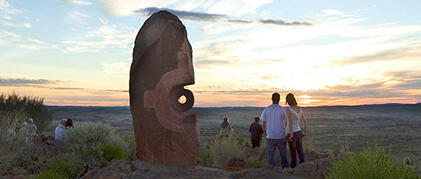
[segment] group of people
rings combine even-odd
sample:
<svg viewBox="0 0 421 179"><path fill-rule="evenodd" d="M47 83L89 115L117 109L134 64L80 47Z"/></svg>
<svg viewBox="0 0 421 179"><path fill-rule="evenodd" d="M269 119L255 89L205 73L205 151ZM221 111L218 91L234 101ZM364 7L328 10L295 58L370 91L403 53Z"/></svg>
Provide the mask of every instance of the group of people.
<svg viewBox="0 0 421 179"><path fill-rule="evenodd" d="M251 124L249 129L253 149L260 146L262 135L266 135L268 160L270 167L276 167L275 156L276 149L280 150L281 164L283 168L289 168L287 167L295 168L297 164L297 153L301 164L305 161L302 142L303 137L307 135L307 121L303 111L298 105L294 95L290 92L286 97L286 103L289 107L283 107L279 105L280 99L280 93L272 93L272 104L266 107L263 111L260 117L254 117L255 122ZM232 130L229 124L229 121L226 117L220 127ZM288 145L291 157L291 163L288 162L287 157L287 143ZM260 120L263 121L263 125L258 124ZM302 130L300 123L304 124Z"/></svg>
<svg viewBox="0 0 421 179"><path fill-rule="evenodd" d="M55 129L54 142L55 146L58 151L64 151L65 149L65 142L64 140L66 131L71 130L73 130L74 126L74 123L72 119L68 118L69 119L62 119L58 125Z"/></svg>
<svg viewBox="0 0 421 179"><path fill-rule="evenodd" d="M58 125L55 129L55 135L54 137L56 141L62 141L64 139L64 135L67 129L68 130L72 130L74 127L74 121L70 118L66 119L62 119Z"/></svg>
<svg viewBox="0 0 421 179"><path fill-rule="evenodd" d="M302 142L302 138L307 135L307 121L304 114L303 110L298 105L294 95L290 92L286 97L286 103L289 106L285 108L279 105L280 97L279 93L272 93L272 104L265 108L262 113L260 118L263 122L263 130L266 135L268 156L268 161L271 167L275 167L276 166L274 158L275 152L277 148L280 153L281 160L281 164L283 168L289 168L287 167L295 168L297 161L297 152L301 164L305 161L304 156ZM291 156L291 161L290 166L286 156L286 146L287 142L289 147ZM302 130L300 126L300 122L301 120L305 128Z"/></svg>
<svg viewBox="0 0 421 179"><path fill-rule="evenodd" d="M20 128L17 126L22 126L27 129L27 134L25 140L28 140L28 137L31 137L36 135L37 127L32 118L29 118L26 122L25 120L22 124L24 125L21 125L14 123L11 124L7 134L8 136L8 140L10 140L14 137L16 136L16 131Z"/></svg>

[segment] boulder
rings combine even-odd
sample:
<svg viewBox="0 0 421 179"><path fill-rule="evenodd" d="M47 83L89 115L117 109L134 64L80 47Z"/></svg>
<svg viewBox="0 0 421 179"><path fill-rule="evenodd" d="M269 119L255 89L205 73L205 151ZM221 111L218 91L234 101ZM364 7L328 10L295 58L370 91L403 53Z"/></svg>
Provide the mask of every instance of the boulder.
<svg viewBox="0 0 421 179"><path fill-rule="evenodd" d="M324 179L328 171L328 167L329 167L333 164L333 160L331 158L327 157L327 158L316 159L316 160L305 162L300 164L294 168L289 170L288 172L293 175L295 176L299 176L311 179Z"/></svg>

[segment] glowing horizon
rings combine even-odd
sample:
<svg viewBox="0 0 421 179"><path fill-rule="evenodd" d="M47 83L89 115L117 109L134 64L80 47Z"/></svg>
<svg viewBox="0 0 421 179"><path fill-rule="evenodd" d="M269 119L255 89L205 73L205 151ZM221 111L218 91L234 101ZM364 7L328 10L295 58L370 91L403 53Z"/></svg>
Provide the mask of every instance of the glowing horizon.
<svg viewBox="0 0 421 179"><path fill-rule="evenodd" d="M281 105L287 92L295 93L301 106L355 105L393 103L403 103L412 104L421 102L421 24L418 20L421 16L417 0L404 3L393 1L372 3L363 1L359 2L331 2L323 1L289 2L287 7L284 2L269 0L256 2L241 0L211 1L195 0L148 1L142 0L69 0L34 2L28 2L9 0L0 0L0 88L0 93L26 95L43 97L46 105L101 106L129 106L128 83L132 49L135 36L149 14L161 9L165 9L178 15L186 27L189 40L193 47L196 84L188 87L195 95L195 107L250 106L262 107L270 104L270 95L274 92L281 93ZM50 11L39 11L47 7Z"/></svg>

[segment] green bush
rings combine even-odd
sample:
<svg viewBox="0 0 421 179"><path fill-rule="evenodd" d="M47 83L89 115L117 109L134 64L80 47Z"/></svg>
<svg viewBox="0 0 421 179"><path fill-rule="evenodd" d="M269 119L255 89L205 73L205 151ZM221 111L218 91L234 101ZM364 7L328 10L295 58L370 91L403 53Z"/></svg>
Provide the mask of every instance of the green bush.
<svg viewBox="0 0 421 179"><path fill-rule="evenodd" d="M65 173L62 173L58 171L50 169L46 169L48 170L43 170L34 178L37 179L66 179L68 178Z"/></svg>
<svg viewBox="0 0 421 179"><path fill-rule="evenodd" d="M102 157L108 161L110 161L114 159L121 160L125 158L125 153L124 155L123 148L121 146L117 146L112 144L103 144L100 148L101 153Z"/></svg>
<svg viewBox="0 0 421 179"><path fill-rule="evenodd" d="M22 97L15 94L6 95L2 94L0 97L0 111L9 112L13 111L21 113L27 115L25 120L32 118L38 129L38 133L44 131L50 124L53 119L52 114L43 103L43 98L34 97L28 96L24 96Z"/></svg>
<svg viewBox="0 0 421 179"><path fill-rule="evenodd" d="M211 167L213 164L213 157L210 153L206 152L202 152L204 153L200 153L198 161L199 165L207 167Z"/></svg>
<svg viewBox="0 0 421 179"><path fill-rule="evenodd" d="M245 146L239 142L238 138L231 136L229 137L225 137L217 139L210 145L209 146L209 153L213 158L213 164L215 167L224 168L227 164L232 158L237 158L244 159L245 157Z"/></svg>
<svg viewBox="0 0 421 179"><path fill-rule="evenodd" d="M123 159L130 150L125 142L121 137L114 133L114 131L110 125L105 123L100 122L94 123L89 122L87 123L82 123L72 130L67 131L65 135L66 145L66 152L72 155L80 161L84 167L91 169L97 167L102 167L106 166L107 162L113 159Z"/></svg>
<svg viewBox="0 0 421 179"><path fill-rule="evenodd" d="M387 153L382 149L375 147L374 149L368 148L359 154L346 154L343 159L336 162L330 167L328 173L327 178L331 179L335 179L339 178L344 179L364 179L368 178L373 179L380 179L411 178L416 178L415 171L410 169L406 168L404 164L398 164L393 156Z"/></svg>
<svg viewBox="0 0 421 179"><path fill-rule="evenodd" d="M23 122L29 117L24 112L20 111L0 111L0 174L5 173L24 174L28 168L32 163L32 151L31 153L32 140L31 136L27 136L27 129Z"/></svg>
<svg viewBox="0 0 421 179"><path fill-rule="evenodd" d="M67 178L76 178L82 172L84 168L72 157L74 156L68 155L63 155L54 161L47 164L47 167L43 168L43 169L40 173L40 174L44 172L46 174L55 174L53 175L59 174L60 176L64 175Z"/></svg>

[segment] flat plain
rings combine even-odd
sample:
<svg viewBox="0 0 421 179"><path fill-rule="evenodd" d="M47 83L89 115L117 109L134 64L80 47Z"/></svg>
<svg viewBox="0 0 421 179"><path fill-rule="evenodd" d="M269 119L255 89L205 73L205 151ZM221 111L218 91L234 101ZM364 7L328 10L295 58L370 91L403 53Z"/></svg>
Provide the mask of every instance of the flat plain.
<svg viewBox="0 0 421 179"><path fill-rule="evenodd" d="M330 153L339 149L344 149L353 152L359 152L367 147L373 147L376 145L384 148L400 160L408 156L417 166L421 167L421 105L409 104L389 104L385 105L343 106L311 107L307 107L303 109L308 120L309 128L309 134L304 139L305 146L322 153ZM54 121L47 131L48 135L53 135L53 129L60 119L65 118L71 118L76 122L76 126L86 122L97 122L99 121L109 123L120 135L133 135L133 129L131 116L129 107L78 107L50 106L49 108L53 113L54 117ZM199 120L201 137L201 148L205 147L208 141L217 135L219 131L219 126L224 117L228 117L236 133L249 138L249 125L254 121L254 117L259 116L264 108L250 107L223 107L221 108L194 108L188 113L195 113L199 116Z"/></svg>

